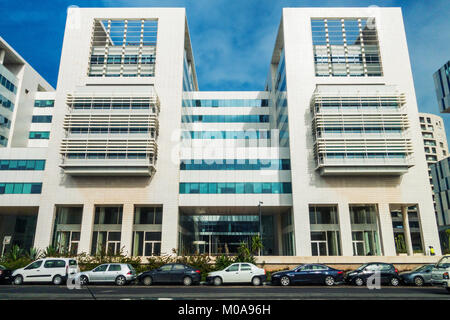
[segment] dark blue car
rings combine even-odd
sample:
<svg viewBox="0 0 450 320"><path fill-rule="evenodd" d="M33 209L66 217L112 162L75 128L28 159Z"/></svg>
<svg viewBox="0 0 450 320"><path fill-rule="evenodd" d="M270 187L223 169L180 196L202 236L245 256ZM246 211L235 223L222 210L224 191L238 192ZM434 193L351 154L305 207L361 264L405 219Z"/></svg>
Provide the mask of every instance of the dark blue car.
<svg viewBox="0 0 450 320"><path fill-rule="evenodd" d="M336 283L343 282L344 272L321 264L305 264L299 266L292 270L286 271L277 272L273 274L271 280L273 285L278 285L287 286L293 284L324 284L328 286L336 285Z"/></svg>
<svg viewBox="0 0 450 320"><path fill-rule="evenodd" d="M143 284L149 286L156 283L173 283L184 284L185 286L189 286L192 284L196 284L200 283L201 277L201 271L193 267L187 265L176 263L173 263L164 265L159 268L141 273L137 277L138 282Z"/></svg>

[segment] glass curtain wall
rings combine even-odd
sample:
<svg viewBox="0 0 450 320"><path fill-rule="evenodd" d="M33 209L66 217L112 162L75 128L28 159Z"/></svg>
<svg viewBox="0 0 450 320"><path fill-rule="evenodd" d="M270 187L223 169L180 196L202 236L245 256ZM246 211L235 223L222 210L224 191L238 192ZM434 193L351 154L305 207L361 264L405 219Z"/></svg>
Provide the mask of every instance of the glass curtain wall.
<svg viewBox="0 0 450 320"><path fill-rule="evenodd" d="M378 216L378 210L377 205L349 205L350 212L352 235L353 254L356 256L376 256L381 255L381 250L379 237Z"/></svg>
<svg viewBox="0 0 450 320"><path fill-rule="evenodd" d="M91 255L106 253L115 255L119 254L121 249L120 244L121 234L121 230L123 207L121 206L96 206L95 210L94 229L92 238Z"/></svg>
<svg viewBox="0 0 450 320"><path fill-rule="evenodd" d="M331 206L311 205L309 207L311 236L312 254L314 256L336 256L341 255L340 236L338 214L336 205Z"/></svg>
<svg viewBox="0 0 450 320"><path fill-rule="evenodd" d="M80 239L82 219L83 207L80 206L76 207L57 207L54 225L53 240L53 246L61 253L77 254Z"/></svg>
<svg viewBox="0 0 450 320"><path fill-rule="evenodd" d="M134 215L133 236L133 241L132 250L133 256L158 256L161 252L161 241L162 219L163 210L162 206L153 206L151 207L135 207Z"/></svg>

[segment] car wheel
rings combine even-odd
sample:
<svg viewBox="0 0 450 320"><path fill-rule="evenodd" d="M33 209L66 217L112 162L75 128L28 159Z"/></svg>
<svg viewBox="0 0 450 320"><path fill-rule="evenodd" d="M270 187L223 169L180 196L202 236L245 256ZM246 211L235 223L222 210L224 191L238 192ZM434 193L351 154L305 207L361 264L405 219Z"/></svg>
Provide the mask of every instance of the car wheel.
<svg viewBox="0 0 450 320"><path fill-rule="evenodd" d="M223 282L221 277L215 277L213 281L214 285L218 286L222 285L222 281Z"/></svg>
<svg viewBox="0 0 450 320"><path fill-rule="evenodd" d="M446 288L447 292L449 292L450 294L450 287L448 287Z"/></svg>
<svg viewBox="0 0 450 320"><path fill-rule="evenodd" d="M61 285L61 284L63 280L61 276L59 275L57 275L53 277L52 282L55 285Z"/></svg>
<svg viewBox="0 0 450 320"><path fill-rule="evenodd" d="M358 277L354 280L354 283L358 286L363 286L364 284L364 280L362 278Z"/></svg>
<svg viewBox="0 0 450 320"><path fill-rule="evenodd" d="M187 276L183 278L183 285L188 286L190 286L192 283L192 278L188 276Z"/></svg>
<svg viewBox="0 0 450 320"><path fill-rule="evenodd" d="M260 286L261 284L261 279L258 277L253 277L252 282L253 285L256 286Z"/></svg>
<svg viewBox="0 0 450 320"><path fill-rule="evenodd" d="M289 286L291 281L290 282L290 278L287 276L283 276L280 280L281 285L284 286Z"/></svg>
<svg viewBox="0 0 450 320"><path fill-rule="evenodd" d="M327 276L325 279L325 284L328 286L333 286L335 284L335 280L334 277L330 276Z"/></svg>
<svg viewBox="0 0 450 320"><path fill-rule="evenodd" d="M417 275L414 279L414 283L416 286L420 286L419 287L424 285L424 279L422 277L418 276Z"/></svg>
<svg viewBox="0 0 450 320"><path fill-rule="evenodd" d="M88 276L83 275L81 276L80 277L80 284L83 285L87 285L89 282L88 278L86 277Z"/></svg>
<svg viewBox="0 0 450 320"><path fill-rule="evenodd" d="M13 283L16 285L22 285L23 283L23 277L20 275L18 275L14 277Z"/></svg>
<svg viewBox="0 0 450 320"><path fill-rule="evenodd" d="M115 284L119 286L122 286L126 284L126 280L124 276L118 276L115 281Z"/></svg>
<svg viewBox="0 0 450 320"><path fill-rule="evenodd" d="M391 285L394 286L398 286L400 283L399 279L395 277L393 277L390 282Z"/></svg>
<svg viewBox="0 0 450 320"><path fill-rule="evenodd" d="M153 280L152 277L148 276L144 277L142 281L144 285L149 286L151 286L153 284Z"/></svg>

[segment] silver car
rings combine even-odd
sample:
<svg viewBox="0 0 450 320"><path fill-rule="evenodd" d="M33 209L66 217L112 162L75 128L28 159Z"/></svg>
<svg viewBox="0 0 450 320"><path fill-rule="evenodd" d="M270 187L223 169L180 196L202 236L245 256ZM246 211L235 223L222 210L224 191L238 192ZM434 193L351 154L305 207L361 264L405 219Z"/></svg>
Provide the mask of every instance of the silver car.
<svg viewBox="0 0 450 320"><path fill-rule="evenodd" d="M83 285L90 283L111 282L117 285L121 286L126 284L136 279L136 270L129 264L112 263L108 264L103 264L97 267L90 271L82 272L80 274L80 283Z"/></svg>

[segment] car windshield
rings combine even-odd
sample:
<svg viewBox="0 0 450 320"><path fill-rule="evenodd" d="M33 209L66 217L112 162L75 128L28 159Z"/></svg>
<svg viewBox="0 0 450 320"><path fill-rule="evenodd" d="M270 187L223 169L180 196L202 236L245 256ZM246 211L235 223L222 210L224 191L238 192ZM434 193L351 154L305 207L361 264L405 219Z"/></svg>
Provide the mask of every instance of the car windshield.
<svg viewBox="0 0 450 320"><path fill-rule="evenodd" d="M450 256L445 256L437 263L437 267L440 268L449 268L450 266Z"/></svg>
<svg viewBox="0 0 450 320"><path fill-rule="evenodd" d="M0 270L5 270L5 267L1 265L0 266Z"/></svg>
<svg viewBox="0 0 450 320"><path fill-rule="evenodd" d="M361 270L365 268L368 264L364 264L362 265L355 270Z"/></svg>
<svg viewBox="0 0 450 320"><path fill-rule="evenodd" d="M420 266L412 270L411 272L415 272L424 271L426 269L427 265L422 265L424 266Z"/></svg>
<svg viewBox="0 0 450 320"><path fill-rule="evenodd" d="M303 267L307 265L301 265L297 267L293 270L295 271L299 271L302 270Z"/></svg>

